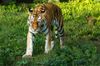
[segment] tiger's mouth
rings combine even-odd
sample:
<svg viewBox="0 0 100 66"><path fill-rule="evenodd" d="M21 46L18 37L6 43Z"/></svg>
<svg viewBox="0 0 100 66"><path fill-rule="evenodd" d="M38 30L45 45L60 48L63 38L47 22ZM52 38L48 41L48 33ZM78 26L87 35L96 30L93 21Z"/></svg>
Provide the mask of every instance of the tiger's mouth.
<svg viewBox="0 0 100 66"><path fill-rule="evenodd" d="M37 31L32 32L35 34L36 34L39 32Z"/></svg>
<svg viewBox="0 0 100 66"><path fill-rule="evenodd" d="M40 28L34 30L33 28L33 33L35 34L39 33L40 30L38 29Z"/></svg>
<svg viewBox="0 0 100 66"><path fill-rule="evenodd" d="M35 34L39 33L40 29L38 28L34 30L31 25L29 28L29 31Z"/></svg>

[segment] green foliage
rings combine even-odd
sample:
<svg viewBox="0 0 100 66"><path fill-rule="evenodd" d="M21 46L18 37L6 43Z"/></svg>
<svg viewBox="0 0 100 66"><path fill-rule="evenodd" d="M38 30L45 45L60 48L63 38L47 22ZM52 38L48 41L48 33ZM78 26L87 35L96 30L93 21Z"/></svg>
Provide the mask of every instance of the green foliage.
<svg viewBox="0 0 100 66"><path fill-rule="evenodd" d="M28 15L27 12L27 8L22 5L18 6L17 6L13 4L5 6L0 6L0 66L99 66L99 60L100 62L99 54L96 53L97 50L95 45L94 45L96 41L100 42L100 15L100 3L95 2L91 2L87 0L88 1L77 2L77 1L66 3L56 3L62 10L64 18L64 22L65 38L65 43L66 47L64 49L60 49L59 46L59 42L56 38L55 43L55 45L54 50L47 54L44 54L44 46L45 36L41 35L35 36L37 37L35 41L34 50L32 59L22 59L22 55L25 53L26 45L26 39L28 28L27 23L27 19ZM95 24L94 24L91 26L89 25L87 20L87 16L91 16L95 18ZM34 4L31 4L31 6L34 6Z"/></svg>
<svg viewBox="0 0 100 66"><path fill-rule="evenodd" d="M100 23L99 15L100 15L99 11L100 13L100 7L99 9L100 3L90 2L85 1L81 2L73 1L75 2L63 3L59 3L58 5L58 3L56 4L62 8L62 11L65 18L64 19L66 24L65 28L66 32L69 32L66 34L70 34L72 36L73 35L77 37L79 37L86 36L86 37L91 35L90 39L93 38L98 38L96 37L100 38L100 33L99 29L100 29L98 26L99 25L100 26L99 22ZM91 16L95 18L94 20L95 24L93 25L92 26L92 27L89 26L87 20L87 16ZM87 34L90 33L92 34ZM97 35L99 36L94 36ZM92 21L91 22L92 24Z"/></svg>
<svg viewBox="0 0 100 66"><path fill-rule="evenodd" d="M48 0L34 0L34 3L41 3L48 2Z"/></svg>

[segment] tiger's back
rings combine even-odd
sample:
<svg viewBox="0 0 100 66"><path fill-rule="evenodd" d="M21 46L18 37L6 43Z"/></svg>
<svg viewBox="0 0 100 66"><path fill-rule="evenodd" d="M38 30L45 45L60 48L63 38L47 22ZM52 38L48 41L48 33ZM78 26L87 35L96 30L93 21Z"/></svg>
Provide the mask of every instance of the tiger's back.
<svg viewBox="0 0 100 66"><path fill-rule="evenodd" d="M48 4L43 4L46 6L47 10L44 16L45 16L48 21L46 22L50 22L50 25L53 20L57 20L57 21L61 27L62 25L63 27L63 18L61 10L57 5L50 3L46 3Z"/></svg>

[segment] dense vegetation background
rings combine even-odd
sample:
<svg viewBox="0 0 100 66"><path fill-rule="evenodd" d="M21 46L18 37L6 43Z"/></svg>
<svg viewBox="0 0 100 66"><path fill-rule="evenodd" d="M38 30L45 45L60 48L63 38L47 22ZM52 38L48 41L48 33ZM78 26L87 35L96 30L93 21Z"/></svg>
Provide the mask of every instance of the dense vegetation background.
<svg viewBox="0 0 100 66"><path fill-rule="evenodd" d="M0 66L100 66L100 27L100 2L98 2L98 0L93 1L91 0L86 0L78 1L80 0L76 0L68 2L54 3L57 4L62 10L62 12L64 17L64 21L65 39L65 43L63 43L67 46L63 49L60 49L59 46L59 40L57 39L55 39L55 45L54 50L47 54L44 54L44 44L45 36L39 35L37 37L35 41L33 56L31 59L22 59L22 55L25 53L26 45L26 39L28 28L27 23L27 19L28 15L27 13L28 7L34 7L35 3L29 4L22 3L20 4L16 4L12 3L5 5L4 4L0 5ZM43 1L44 3L44 0Z"/></svg>

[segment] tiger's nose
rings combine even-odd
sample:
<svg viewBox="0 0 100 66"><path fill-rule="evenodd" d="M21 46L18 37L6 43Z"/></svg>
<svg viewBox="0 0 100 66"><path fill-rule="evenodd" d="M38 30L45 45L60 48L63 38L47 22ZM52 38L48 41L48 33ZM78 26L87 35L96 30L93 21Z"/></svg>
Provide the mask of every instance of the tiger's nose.
<svg viewBox="0 0 100 66"><path fill-rule="evenodd" d="M38 27L38 23L37 22L33 22L32 26L34 30L35 31L36 31Z"/></svg>

